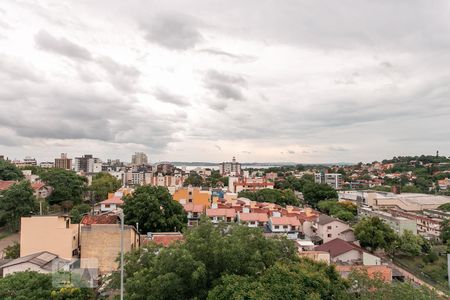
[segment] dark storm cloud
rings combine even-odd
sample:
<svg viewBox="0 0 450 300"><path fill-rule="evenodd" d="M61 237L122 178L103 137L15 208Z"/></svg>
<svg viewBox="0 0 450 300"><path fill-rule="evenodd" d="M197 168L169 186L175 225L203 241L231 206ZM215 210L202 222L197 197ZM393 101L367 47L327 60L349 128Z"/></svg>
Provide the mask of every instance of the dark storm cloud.
<svg viewBox="0 0 450 300"><path fill-rule="evenodd" d="M241 76L222 73L215 70L209 70L206 74L204 78L205 87L214 92L216 96L222 99L226 99L240 101L244 101L244 96L242 90L246 88L247 84L246 80Z"/></svg>
<svg viewBox="0 0 450 300"><path fill-rule="evenodd" d="M198 25L198 21L192 17L187 15L167 12L150 17L146 21L141 22L140 27L145 31L145 39L149 42L171 49L178 50L186 50L194 47L203 40L203 38L197 27Z"/></svg>
<svg viewBox="0 0 450 300"><path fill-rule="evenodd" d="M154 92L154 96L160 101L162 102L174 104L180 106L188 106L190 105L188 101L182 96L173 94L166 90L162 88L157 88Z"/></svg>
<svg viewBox="0 0 450 300"><path fill-rule="evenodd" d="M92 60L92 55L87 49L80 46L75 43L64 38L59 38L55 37L44 30L40 30L35 36L35 41L38 47L44 50L55 53L72 58L83 60Z"/></svg>

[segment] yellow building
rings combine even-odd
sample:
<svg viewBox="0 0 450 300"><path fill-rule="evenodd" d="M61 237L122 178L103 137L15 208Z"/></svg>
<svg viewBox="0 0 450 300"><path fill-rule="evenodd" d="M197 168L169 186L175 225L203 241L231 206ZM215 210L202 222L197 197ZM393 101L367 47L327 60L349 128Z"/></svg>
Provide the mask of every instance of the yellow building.
<svg viewBox="0 0 450 300"><path fill-rule="evenodd" d="M187 187L179 189L173 194L173 199L177 201L181 204L194 203L192 204L199 205L203 205L206 207L210 207L211 192L208 190L205 191L195 187Z"/></svg>
<svg viewBox="0 0 450 300"><path fill-rule="evenodd" d="M78 224L71 224L69 216L33 216L31 217L22 217L21 220L20 245L20 257L25 256L39 252L47 251L57 255L61 258L69 260L78 255Z"/></svg>

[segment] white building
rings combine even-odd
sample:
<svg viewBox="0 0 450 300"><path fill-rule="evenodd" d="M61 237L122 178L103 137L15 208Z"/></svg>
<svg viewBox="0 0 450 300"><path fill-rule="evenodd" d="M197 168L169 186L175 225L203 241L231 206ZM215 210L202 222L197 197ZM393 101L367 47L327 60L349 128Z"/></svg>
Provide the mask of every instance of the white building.
<svg viewBox="0 0 450 300"><path fill-rule="evenodd" d="M231 162L222 162L219 166L219 170L221 175L224 176L237 176L241 175L241 164L237 162L236 161L235 157L234 156Z"/></svg>
<svg viewBox="0 0 450 300"><path fill-rule="evenodd" d="M326 184L332 187L337 190L342 188L342 175L338 173L315 173L315 182L321 184Z"/></svg>
<svg viewBox="0 0 450 300"><path fill-rule="evenodd" d="M338 219L329 216L325 214L320 214L318 218L312 221L307 220L303 224L303 232L313 240L317 242L321 241L321 242L325 243L332 240L336 238L342 239L346 241L354 241L354 235L353 231L350 226L346 223Z"/></svg>

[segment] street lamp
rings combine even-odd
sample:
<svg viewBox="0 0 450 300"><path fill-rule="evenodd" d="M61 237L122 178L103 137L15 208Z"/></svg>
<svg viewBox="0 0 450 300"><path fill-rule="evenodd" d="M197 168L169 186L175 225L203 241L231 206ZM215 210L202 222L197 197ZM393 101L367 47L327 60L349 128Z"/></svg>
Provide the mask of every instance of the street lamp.
<svg viewBox="0 0 450 300"><path fill-rule="evenodd" d="M120 243L120 300L123 300L124 292L124 261L123 242L124 222L124 216L123 211L121 211L119 217L120 215L121 223Z"/></svg>

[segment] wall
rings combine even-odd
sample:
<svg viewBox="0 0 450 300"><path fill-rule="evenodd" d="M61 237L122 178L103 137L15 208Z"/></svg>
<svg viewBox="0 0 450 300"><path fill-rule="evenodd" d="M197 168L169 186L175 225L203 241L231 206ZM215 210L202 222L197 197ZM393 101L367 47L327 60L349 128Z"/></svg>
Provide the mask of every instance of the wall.
<svg viewBox="0 0 450 300"><path fill-rule="evenodd" d="M81 234L80 238L81 246L81 266L84 267L91 266L89 259L96 259L98 262L99 273L104 274L118 269L118 263L116 260L120 253L120 224L94 224L86 227L84 224L81 228ZM138 245L138 237L134 230L131 226L125 226L124 235L124 251L127 252L137 247Z"/></svg>
<svg viewBox="0 0 450 300"><path fill-rule="evenodd" d="M378 257L366 252L363 252L363 257L362 255L363 261L363 265L381 265L381 259Z"/></svg>
<svg viewBox="0 0 450 300"><path fill-rule="evenodd" d="M19 264L3 268L3 276L6 276L11 274L15 272L23 272L28 270L30 271L34 271L40 273L49 273L51 272L44 269L42 269L38 266L34 264L27 262L25 263Z"/></svg>
<svg viewBox="0 0 450 300"><path fill-rule="evenodd" d="M333 258L333 262L339 262L337 261L344 262L348 262L355 261L361 259L361 255L359 251L357 250L351 250L347 252Z"/></svg>
<svg viewBox="0 0 450 300"><path fill-rule="evenodd" d="M321 225L317 224L318 228L317 232L319 236L323 239L323 243L325 243L339 237L339 233L350 228L350 226L344 223L336 221L334 221L327 224ZM328 229L328 226L331 226L331 229ZM328 237L328 235L329 234L332 236Z"/></svg>
<svg viewBox="0 0 450 300"><path fill-rule="evenodd" d="M20 249L20 257L43 251L47 251L55 254L64 259L70 260L73 256L73 251L78 248L78 224L69 224L69 228L66 228L66 221L68 218L53 216L35 216L31 217L25 217L21 218Z"/></svg>

